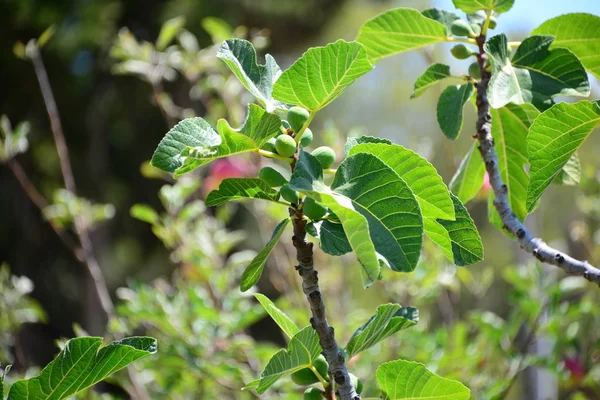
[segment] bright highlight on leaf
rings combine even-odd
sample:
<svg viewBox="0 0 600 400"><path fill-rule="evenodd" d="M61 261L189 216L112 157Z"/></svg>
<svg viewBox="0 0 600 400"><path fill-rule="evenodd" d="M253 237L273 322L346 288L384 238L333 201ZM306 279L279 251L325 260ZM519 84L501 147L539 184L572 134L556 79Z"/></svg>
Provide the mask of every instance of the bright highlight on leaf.
<svg viewBox="0 0 600 400"><path fill-rule="evenodd" d="M261 179L255 178L227 178L221 182L218 189L210 192L206 199L205 204L208 206L217 206L230 201L234 201L246 198L260 199L277 202L279 198L279 192L273 189Z"/></svg>
<svg viewBox="0 0 600 400"><path fill-rule="evenodd" d="M449 185L450 189L457 197L461 202L466 203L475 197L481 188L482 187L485 173L485 166L482 158L479 152L477 143L475 141L461 162Z"/></svg>
<svg viewBox="0 0 600 400"><path fill-rule="evenodd" d="M497 13L501 13L509 11L512 7L514 3L514 0L453 0L455 7L467 13L474 13L480 10L487 10L494 11Z"/></svg>
<svg viewBox="0 0 600 400"><path fill-rule="evenodd" d="M373 67L367 58L364 47L356 42L347 42L342 39L322 47L316 47L310 49L288 69L284 72L274 85L273 95L276 99L289 104L300 106L312 112L319 111L342 94L344 90L360 77L370 71Z"/></svg>
<svg viewBox="0 0 600 400"><path fill-rule="evenodd" d="M368 57L372 62L376 62L385 57L446 40L447 36L447 29L445 25L423 15L418 10L407 8L397 8L385 12L369 20L361 27L356 40L364 45L367 50Z"/></svg>
<svg viewBox="0 0 600 400"><path fill-rule="evenodd" d="M277 324L286 334L290 338L291 338L298 333L299 329L295 323L281 310L269 299L265 296L259 293L253 294L260 303L266 311Z"/></svg>
<svg viewBox="0 0 600 400"><path fill-rule="evenodd" d="M543 112L531 125L527 139L527 148L530 165L530 182L528 187L526 208L531 211L544 191L561 171L564 166L583 142L600 122L600 108L597 102L582 101L572 104L560 103Z"/></svg>
<svg viewBox="0 0 600 400"><path fill-rule="evenodd" d="M396 361L388 362L381 365L377 368L376 375L379 386L384 393L384 398L390 400L408 400L413 399L430 400L434 399L447 400L470 400L470 390L459 382L441 377L431 372L422 364L410 361L398 360Z"/></svg>
<svg viewBox="0 0 600 400"><path fill-rule="evenodd" d="M133 337L113 342L107 346L101 348L103 338L87 337L80 337L68 341L65 347L53 361L45 367L39 375L30 379L17 381L11 386L8 396L8 400L58 400L65 399L99 382L120 369L137 360L156 353L156 340L148 337Z"/></svg>

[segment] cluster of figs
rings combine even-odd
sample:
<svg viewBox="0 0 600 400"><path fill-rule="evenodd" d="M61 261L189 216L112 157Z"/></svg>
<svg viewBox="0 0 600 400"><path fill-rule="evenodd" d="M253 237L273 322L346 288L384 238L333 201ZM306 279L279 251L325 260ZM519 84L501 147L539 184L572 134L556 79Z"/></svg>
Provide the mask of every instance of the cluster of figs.
<svg viewBox="0 0 600 400"><path fill-rule="evenodd" d="M306 147L312 143L313 139L313 132L308 128L303 129L308 120L310 115L308 111L302 107L294 106L289 109L287 115L287 120L282 120L282 127L281 134L275 138L273 138L263 145L262 149L286 158L292 158L297 150L297 146ZM298 205L300 201L298 192L290 188L287 180L279 171L274 168L268 166L261 169L259 173L259 178L273 188L279 188L281 197L292 204ZM304 215L313 220L320 220L327 214L327 207L310 197L306 197L303 202L302 209ZM322 146L313 150L311 153L320 163L324 169L330 168L335 162L336 158L334 150L327 146ZM298 141L296 136L299 132L301 135Z"/></svg>
<svg viewBox="0 0 600 400"><path fill-rule="evenodd" d="M301 386L312 385L319 382L320 380L311 368L304 368L293 373L291 376L293 382ZM320 355L313 363L313 367L323 379L327 379L329 366L324 356ZM317 387L312 387L305 390L303 398L305 400L323 400L323 393L321 389ZM350 373L349 375L358 394L361 394L363 389L363 382L357 377Z"/></svg>

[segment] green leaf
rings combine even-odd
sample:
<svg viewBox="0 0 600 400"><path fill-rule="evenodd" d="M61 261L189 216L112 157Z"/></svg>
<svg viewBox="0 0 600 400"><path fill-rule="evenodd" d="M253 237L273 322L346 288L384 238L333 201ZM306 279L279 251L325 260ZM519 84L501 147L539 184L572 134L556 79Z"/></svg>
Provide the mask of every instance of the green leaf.
<svg viewBox="0 0 600 400"><path fill-rule="evenodd" d="M360 144L371 143L376 143L393 144L390 140L382 138L369 136L363 136L357 137L349 137L346 142L344 146L344 154L346 158L353 147Z"/></svg>
<svg viewBox="0 0 600 400"><path fill-rule="evenodd" d="M326 253L335 256L340 256L352 251L352 248L349 242L346 234L341 223L328 220L324 220L320 225L319 235L320 241L320 248Z"/></svg>
<svg viewBox="0 0 600 400"><path fill-rule="evenodd" d="M216 159L244 153L256 151L271 138L277 136L280 132L281 120L275 115L267 112L255 104L249 104L247 118L239 129L233 129L225 119L218 120L217 127L218 133L212 132L216 139L212 138L204 144L186 147L179 155L179 160L184 163L175 170L175 177L178 177L212 161ZM162 141L157 151L161 148Z"/></svg>
<svg viewBox="0 0 600 400"><path fill-rule="evenodd" d="M428 89L437 83L447 78L451 77L450 71L450 67L443 64L437 63L430 66L416 81L414 85L414 91L410 98L415 98L420 96L422 94Z"/></svg>
<svg viewBox="0 0 600 400"><path fill-rule="evenodd" d="M555 105L541 114L531 125L527 139L527 148L530 165L530 180L527 196L527 208L530 212L544 191L558 174L578 148L600 122L600 108L597 102L581 101L573 104L561 103Z"/></svg>
<svg viewBox="0 0 600 400"><path fill-rule="evenodd" d="M561 47L569 49L580 59L584 66L598 78L600 78L600 17L595 15L583 13L571 13L556 17L546 21L532 32L532 35L545 35L554 36L554 41L552 47Z"/></svg>
<svg viewBox="0 0 600 400"><path fill-rule="evenodd" d="M425 16L415 9L405 8L397 8L385 12L367 21L360 29L356 40L365 46L368 57L373 63L385 57L439 42L445 41L447 37L447 29L445 25Z"/></svg>
<svg viewBox="0 0 600 400"><path fill-rule="evenodd" d="M164 51L167 47L177 35L185 25L185 17L179 16L168 20L162 25L158 38L156 42L156 49L159 51Z"/></svg>
<svg viewBox="0 0 600 400"><path fill-rule="evenodd" d="M489 10L494 11L497 13L501 13L506 12L511 9L514 3L514 0L453 0L455 7L467 13L474 13L480 10Z"/></svg>
<svg viewBox="0 0 600 400"><path fill-rule="evenodd" d="M475 197L481 188L482 187L485 173L485 166L482 158L479 152L477 142L474 141L469 151L466 155L452 179L449 185L450 189L458 198L461 202L466 203Z"/></svg>
<svg viewBox="0 0 600 400"><path fill-rule="evenodd" d="M59 400L67 398L84 389L97 383L136 360L156 353L156 340L148 337L133 337L114 342L102 348L102 338L88 337L80 337L68 341L65 347L53 361L44 368L38 376L25 380L16 381L10 389L7 400Z"/></svg>
<svg viewBox="0 0 600 400"><path fill-rule="evenodd" d="M417 362L400 360L383 363L377 368L376 373L377 382L384 394L384 399L391 400L405 400L414 399L431 400L435 399L446 400L470 400L470 393L469 389L459 382L441 377L432 373L422 364Z"/></svg>
<svg viewBox="0 0 600 400"><path fill-rule="evenodd" d="M455 216L453 203L448 190L441 177L433 166L427 160L416 153L399 145L370 143L354 146L349 152L349 156L361 153L367 153L376 156L395 172L410 188L418 202L423 216L453 220Z"/></svg>
<svg viewBox="0 0 600 400"><path fill-rule="evenodd" d="M557 184L568 185L574 186L580 184L581 166L580 160L576 152L574 153L554 179L553 183Z"/></svg>
<svg viewBox="0 0 600 400"><path fill-rule="evenodd" d="M526 205L527 189L529 182L529 177L524 167L529 163L527 153L527 136L529 128L534 119L540 114L534 106L530 104L517 105L513 104L508 104L501 109L491 109L492 121L492 133L498 158L498 168L503 181L507 188L509 205L516 216L520 221L524 220L528 213ZM503 225L501 219L494 207L491 207L490 221L500 229Z"/></svg>
<svg viewBox="0 0 600 400"><path fill-rule="evenodd" d="M376 314L371 317L367 322L356 330L352 336L346 347L349 359L360 352L365 350L382 341L388 337L401 330L406 329L414 325L418 322L418 310L413 307L402 307L398 304L385 304L377 307Z"/></svg>
<svg viewBox="0 0 600 400"><path fill-rule="evenodd" d="M432 8L424 11L421 13L426 17L436 21L446 26L446 35L451 37L451 29L452 23L456 20L461 18L454 13L450 12L440 9L436 8Z"/></svg>
<svg viewBox="0 0 600 400"><path fill-rule="evenodd" d="M461 266L470 265L483 260L483 245L479 234L477 228L467 210L457 197L451 194L455 209L456 220L452 221L428 217L424 217L424 225L427 236L440 247L445 256L456 265Z"/></svg>
<svg viewBox="0 0 600 400"><path fill-rule="evenodd" d="M273 189L261 179L255 178L227 178L221 182L218 189L211 191L207 197L205 202L207 206L217 206L230 201L235 201L244 198L250 198L267 200L277 202L279 198L279 192Z"/></svg>
<svg viewBox="0 0 600 400"><path fill-rule="evenodd" d="M257 283L263 271L265 263L281 236L290 220L290 218L286 218L279 223L275 229L270 240L269 240L265 246L256 256L245 270L242 275L240 286L241 291L244 292L248 290Z"/></svg>
<svg viewBox="0 0 600 400"><path fill-rule="evenodd" d="M245 40L239 39L227 39L221 46L216 56L223 60L239 80L267 111L272 112L279 104L273 98L272 94L275 81L281 76L281 70L272 56L268 54L265 57L265 64L261 65L257 64L255 49L251 43Z"/></svg>
<svg viewBox="0 0 600 400"><path fill-rule="evenodd" d="M437 118L440 128L447 137L453 140L457 138L462 129L463 121L463 110L464 106L468 101L474 91L474 86L470 83L456 86L448 86L442 93L439 99L437 107Z"/></svg>
<svg viewBox="0 0 600 400"><path fill-rule="evenodd" d="M260 381L255 390L259 393L263 393L278 380L283 377L287 376L303 368L310 367L322 351L317 333L309 326L304 328L293 336L288 346L288 350L282 349L271 358L262 372Z"/></svg>
<svg viewBox="0 0 600 400"><path fill-rule="evenodd" d="M312 112L322 109L340 95L349 86L361 76L370 71L373 67L367 58L364 47L356 42L347 42L342 39L322 47L312 48L307 51L288 69L284 72L274 85L273 96L277 99L286 103L301 106Z"/></svg>
<svg viewBox="0 0 600 400"><path fill-rule="evenodd" d="M377 254L369 233L369 225L366 218L356 210L351 200L343 195L334 192L323 183L323 171L320 162L313 156L301 150L289 184L292 189L310 195L320 201L335 213L342 225L345 232L349 232L348 240L362 268L361 273L364 287L368 287L380 277L380 266Z"/></svg>
<svg viewBox="0 0 600 400"><path fill-rule="evenodd" d="M132 217L147 223L152 224L157 224L160 220L159 216L155 210L150 206L146 204L136 204L130 208L130 213Z"/></svg>
<svg viewBox="0 0 600 400"><path fill-rule="evenodd" d="M488 96L490 104L493 108L500 108L511 102L516 104L531 103L542 110L552 103L552 99L557 96L588 96L590 92L590 87L586 72L578 58L567 49L561 48L549 49L554 38L547 36L533 36L524 40L518 48L511 63L507 47L507 40L504 33L490 38L484 47L489 56L493 71L492 77L489 84Z"/></svg>
<svg viewBox="0 0 600 400"><path fill-rule="evenodd" d="M212 42L216 44L221 43L226 40L233 38L234 34L232 29L230 25L225 21L219 18L215 17L204 17L201 21L202 28L211 36Z"/></svg>
<svg viewBox="0 0 600 400"><path fill-rule="evenodd" d="M12 366L10 364L6 366L3 373L1 374L0 375L0 400L4 400L4 381L6 377Z"/></svg>
<svg viewBox="0 0 600 400"><path fill-rule="evenodd" d="M295 323L267 297L259 293L253 294L260 303L266 311L277 324L286 334L290 338L291 338L298 333L299 329Z"/></svg>
<svg viewBox="0 0 600 400"><path fill-rule="evenodd" d="M410 272L416 267L419 258L422 243L423 223L419 205L408 185L388 166L378 157L365 153L358 153L347 158L340 164L334 177L331 188L334 192L343 195L351 201L354 208L364 216L368 222L370 236L378 254L385 258L390 267L395 271ZM352 231L344 226L346 233Z"/></svg>

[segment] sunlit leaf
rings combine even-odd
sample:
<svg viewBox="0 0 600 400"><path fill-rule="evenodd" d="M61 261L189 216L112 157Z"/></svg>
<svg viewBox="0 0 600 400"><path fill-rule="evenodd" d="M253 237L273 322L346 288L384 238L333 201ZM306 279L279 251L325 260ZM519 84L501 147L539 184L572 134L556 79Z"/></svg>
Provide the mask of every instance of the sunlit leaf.
<svg viewBox="0 0 600 400"><path fill-rule="evenodd" d="M207 197L205 202L207 206L217 206L230 201L235 201L244 198L262 199L277 202L279 198L279 192L275 190L259 178L227 178L221 182L218 189L211 191Z"/></svg>
<svg viewBox="0 0 600 400"><path fill-rule="evenodd" d="M348 353L348 357L350 358L360 352L365 350L382 341L388 337L401 330L406 329L416 324L418 320L418 310L413 307L402 307L398 304L385 304L377 307L376 314L371 317L367 322L356 330L345 348Z"/></svg>
<svg viewBox="0 0 600 400"><path fill-rule="evenodd" d="M451 77L450 71L450 67L444 64L436 63L429 66L427 70L415 81L413 95L412 93L411 98L415 98L419 96L429 89L429 88L447 78Z"/></svg>
<svg viewBox="0 0 600 400"><path fill-rule="evenodd" d="M580 160L577 154L578 153L574 153L554 179L553 183L557 184L568 185L577 185L580 183L581 171L581 165Z"/></svg>
<svg viewBox="0 0 600 400"><path fill-rule="evenodd" d="M512 7L514 3L514 0L453 0L455 7L467 13L474 13L480 10L486 10L494 11L497 13L501 13L509 11Z"/></svg>
<svg viewBox="0 0 600 400"><path fill-rule="evenodd" d="M416 362L400 360L390 362L386 362L378 367L376 373L377 381L384 394L384 399L391 400L405 400L414 399L431 400L435 399L446 400L470 400L470 393L469 389L459 382L441 377L432 373L422 364Z"/></svg>
<svg viewBox="0 0 600 400"><path fill-rule="evenodd" d="M458 169L452 179L449 185L450 189L458 198L461 202L466 203L475 197L481 188L483 184L485 172L485 166L482 158L479 152L477 142L473 142L471 148L462 161Z"/></svg>
<svg viewBox="0 0 600 400"><path fill-rule="evenodd" d="M150 206L146 204L136 204L130 208L130 214L132 217L150 224L157 224L160 219L158 213Z"/></svg>
<svg viewBox="0 0 600 400"><path fill-rule="evenodd" d="M470 83L456 86L449 86L444 90L440 96L437 107L437 118L439 126L445 135L452 140L456 139L462 130L463 122L463 110L464 106L469 100L474 90L474 86Z"/></svg>
<svg viewBox="0 0 600 400"><path fill-rule="evenodd" d="M299 329L295 323L267 297L259 293L253 294L260 303L266 311L277 324L286 334L290 338L291 338L298 333Z"/></svg>
<svg viewBox="0 0 600 400"><path fill-rule="evenodd" d="M544 191L558 174L582 143L600 122L600 108L597 102L581 101L573 104L561 103L555 105L541 114L531 125L527 139L527 148L530 166L530 180L527 196L527 209L531 210Z"/></svg>
<svg viewBox="0 0 600 400"><path fill-rule="evenodd" d="M415 9L405 8L397 8L385 12L367 21L360 29L357 40L365 46L369 59L373 62L392 55L446 40L447 34L446 25L425 16Z"/></svg>
<svg viewBox="0 0 600 400"><path fill-rule="evenodd" d="M167 47L177 35L185 25L185 17L179 16L168 20L162 25L158 38L156 42L156 49L159 51L164 51Z"/></svg>
<svg viewBox="0 0 600 400"><path fill-rule="evenodd" d="M273 97L285 103L301 106L312 112L316 111L324 107L334 100L349 86L361 76L370 71L373 67L367 58L364 47L356 42L347 42L342 39L322 47L311 48L300 57L290 68L283 72L275 84L273 90Z"/></svg>

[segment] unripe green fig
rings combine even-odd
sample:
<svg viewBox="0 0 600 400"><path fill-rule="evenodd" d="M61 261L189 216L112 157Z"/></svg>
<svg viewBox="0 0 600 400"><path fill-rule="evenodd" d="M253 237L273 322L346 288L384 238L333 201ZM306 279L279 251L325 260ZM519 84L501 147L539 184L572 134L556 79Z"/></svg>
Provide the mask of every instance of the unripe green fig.
<svg viewBox="0 0 600 400"><path fill-rule="evenodd" d="M281 188L280 190L280 194L282 198L293 204L298 204L299 200L299 197L298 192L290 188L288 184L284 184Z"/></svg>
<svg viewBox="0 0 600 400"><path fill-rule="evenodd" d="M288 110L287 118L291 127L294 132L299 132L308 119L310 114L307 110L301 107L295 106Z"/></svg>
<svg viewBox="0 0 600 400"><path fill-rule="evenodd" d="M331 147L325 146L321 146L312 151L311 153L320 163L324 169L330 168L335 162L335 157L336 159L335 153Z"/></svg>
<svg viewBox="0 0 600 400"><path fill-rule="evenodd" d="M304 201L302 210L303 210L304 215L313 220L320 220L327 212L327 207L313 198L311 197L306 197Z"/></svg>
<svg viewBox="0 0 600 400"><path fill-rule="evenodd" d="M273 187L278 187L282 186L288 182L286 178L278 171L271 167L267 166L262 168L259 172L259 178L270 186Z"/></svg>
<svg viewBox="0 0 600 400"><path fill-rule="evenodd" d="M491 15L489 22L488 28L493 30L494 29L495 29L497 24L497 20L496 17L492 16Z"/></svg>
<svg viewBox="0 0 600 400"><path fill-rule="evenodd" d="M308 128L306 128L302 135L300 139L300 144L302 147L306 147L310 145L312 143L313 139L313 135L312 131Z"/></svg>
<svg viewBox="0 0 600 400"><path fill-rule="evenodd" d="M310 385L318 382L319 380L312 370L309 368L304 368L300 370L293 373L291 377L294 382L299 385ZM320 355L315 361L313 365L321 376L323 378L327 377L328 373L329 366L324 356Z"/></svg>
<svg viewBox="0 0 600 400"><path fill-rule="evenodd" d="M479 24L471 23L470 26L473 32L473 36L470 36L474 38L480 35L481 33L481 27Z"/></svg>
<svg viewBox="0 0 600 400"><path fill-rule="evenodd" d="M469 23L461 19L457 19L452 23L451 27L451 31L453 35L458 36L470 36L474 35L474 33Z"/></svg>
<svg viewBox="0 0 600 400"><path fill-rule="evenodd" d="M278 154L284 157L291 157L296 151L296 143L294 139L288 135L281 135L276 138L275 146Z"/></svg>
<svg viewBox="0 0 600 400"><path fill-rule="evenodd" d="M477 62L473 62L475 63L470 64L468 71L470 76L476 79L480 79L481 78L481 74L479 65Z"/></svg>
<svg viewBox="0 0 600 400"><path fill-rule="evenodd" d="M463 44L458 44L451 49L451 52L454 57L461 60L466 59L476 54L476 52L470 48L469 48Z"/></svg>
<svg viewBox="0 0 600 400"><path fill-rule="evenodd" d="M277 153L276 146L275 147L276 139L277 138L271 138L260 148L263 149L263 150L275 153Z"/></svg>
<svg viewBox="0 0 600 400"><path fill-rule="evenodd" d="M281 123L284 129L291 129L291 126L288 121L285 120L281 120Z"/></svg>
<svg viewBox="0 0 600 400"><path fill-rule="evenodd" d="M351 373L349 373L350 378L357 393L357 394L361 394L363 390L363 385L362 380L355 375Z"/></svg>
<svg viewBox="0 0 600 400"><path fill-rule="evenodd" d="M323 398L323 392L319 389L315 387L314 387L306 389L303 395L303 400L322 400Z"/></svg>

